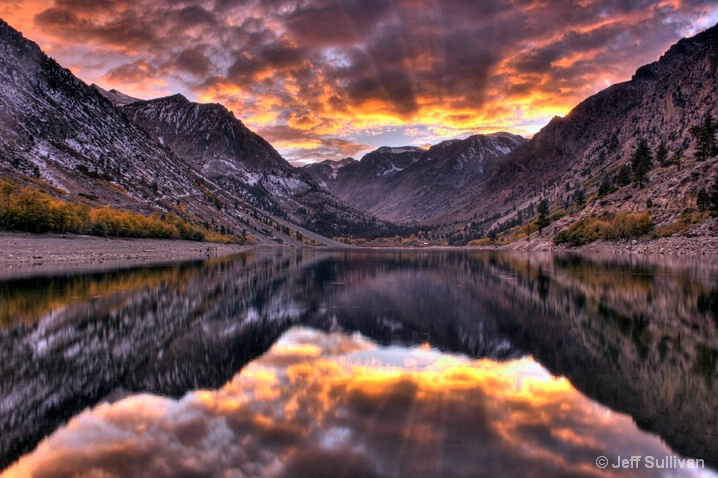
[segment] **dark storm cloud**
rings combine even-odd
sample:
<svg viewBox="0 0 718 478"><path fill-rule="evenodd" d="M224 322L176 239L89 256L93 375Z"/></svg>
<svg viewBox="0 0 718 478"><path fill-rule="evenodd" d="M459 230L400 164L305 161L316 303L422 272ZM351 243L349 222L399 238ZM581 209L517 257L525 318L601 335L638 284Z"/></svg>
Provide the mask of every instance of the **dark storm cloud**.
<svg viewBox="0 0 718 478"><path fill-rule="evenodd" d="M91 41L96 42L100 45L133 48L159 43L160 36L157 28L153 26L148 26L144 18L135 12L129 11L119 16L115 16L109 21L101 23L95 22L84 15L96 13L93 10L68 6L50 8L42 12L35 17L36 24L42 28L61 36L78 41Z"/></svg>
<svg viewBox="0 0 718 478"><path fill-rule="evenodd" d="M121 65L109 71L107 77L111 80L119 82L142 82L145 78L155 76L159 71L152 65L142 60L137 61Z"/></svg>
<svg viewBox="0 0 718 478"><path fill-rule="evenodd" d="M188 72L198 77L202 77L207 75L211 67L211 63L209 59L201 50L194 48L188 48L180 53L176 60L175 65L177 69Z"/></svg>
<svg viewBox="0 0 718 478"><path fill-rule="evenodd" d="M105 11L113 11L118 6L123 3L121 0L56 0L55 4L60 8L69 8L78 11L97 13Z"/></svg>

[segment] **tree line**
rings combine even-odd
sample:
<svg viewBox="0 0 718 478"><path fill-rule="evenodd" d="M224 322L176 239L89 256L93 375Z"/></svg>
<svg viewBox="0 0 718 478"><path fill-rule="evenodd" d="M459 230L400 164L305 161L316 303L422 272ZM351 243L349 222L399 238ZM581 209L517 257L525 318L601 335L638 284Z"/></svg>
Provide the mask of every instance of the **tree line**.
<svg viewBox="0 0 718 478"><path fill-rule="evenodd" d="M20 188L5 178L0 184L0 229L22 231L37 233L64 233L135 238L162 238L201 241L205 239L205 232L200 228L172 214L157 214L145 215L108 207L92 208L85 204L68 202L53 198L37 189L29 186Z"/></svg>

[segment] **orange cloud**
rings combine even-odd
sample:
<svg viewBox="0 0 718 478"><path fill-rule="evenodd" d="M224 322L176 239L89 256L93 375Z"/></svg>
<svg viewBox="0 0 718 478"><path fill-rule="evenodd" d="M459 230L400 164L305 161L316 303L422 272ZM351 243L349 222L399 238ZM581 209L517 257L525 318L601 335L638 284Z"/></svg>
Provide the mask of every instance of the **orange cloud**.
<svg viewBox="0 0 718 478"><path fill-rule="evenodd" d="M145 0L70 1L66 0L21 0L0 6L0 15L51 52L61 63L72 66L82 79L142 97L179 92L194 100L226 103L252 129L280 131L284 127L303 131L319 141L296 143L289 137L279 139L278 148L291 159L310 160L308 146L316 147L317 159L332 157L326 140L337 138L359 144L371 138L370 130L382 127L397 128L394 141L419 145L456 136L502 129L530 136L556 114L563 115L583 99L612 83L628 79L638 66L654 60L673 42L718 18L716 5L698 0L645 2L639 3L563 0L547 2L533 0L468 2L460 0L380 0L328 2L324 0L252 2L176 2ZM340 159L344 152L337 148L333 159ZM446 133L441 138L430 131Z"/></svg>

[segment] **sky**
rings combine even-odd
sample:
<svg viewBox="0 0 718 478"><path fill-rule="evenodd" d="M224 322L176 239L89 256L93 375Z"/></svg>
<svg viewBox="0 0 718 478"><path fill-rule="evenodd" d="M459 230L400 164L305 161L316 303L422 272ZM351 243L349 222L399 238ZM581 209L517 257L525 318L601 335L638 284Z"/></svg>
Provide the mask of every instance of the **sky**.
<svg viewBox="0 0 718 478"><path fill-rule="evenodd" d="M556 115L564 115L580 101L614 83L628 80L639 66L656 60L672 43L718 23L718 0L151 0L0 0L0 17L40 45L43 50L86 82L144 99L182 93L193 101L221 103L295 164L361 155L380 146L426 145L473 134L506 131L530 137Z"/></svg>

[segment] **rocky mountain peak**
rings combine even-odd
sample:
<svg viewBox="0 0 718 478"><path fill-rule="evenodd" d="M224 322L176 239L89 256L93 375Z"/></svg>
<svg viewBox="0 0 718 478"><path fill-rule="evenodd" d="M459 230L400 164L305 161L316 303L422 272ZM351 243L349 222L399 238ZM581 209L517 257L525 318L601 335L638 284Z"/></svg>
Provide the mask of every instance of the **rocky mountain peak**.
<svg viewBox="0 0 718 478"><path fill-rule="evenodd" d="M123 112L157 141L175 151L178 156L203 173L214 176L232 171L241 164L243 168L257 171L274 168L285 169L292 168L270 144L247 128L228 111L224 106L216 104L201 104L192 102L179 93L171 96L129 104L122 108Z"/></svg>
<svg viewBox="0 0 718 478"><path fill-rule="evenodd" d="M525 138L507 133L497 133L489 135L475 135L465 139L444 141L426 150L415 146L399 147L382 147L365 155L359 162L352 162L342 167L317 165L307 166L306 170L334 194L355 207L370 212L382 219L404 223L412 223L429 220L436 215L446 213L459 192L468 184L485 182L497 161L505 155L526 143Z"/></svg>
<svg viewBox="0 0 718 478"><path fill-rule="evenodd" d="M353 209L329 194L305 171L292 166L266 141L247 127L222 105L193 103L179 94L168 97L128 104L122 107L122 111L135 123L142 127L148 135L172 151L174 155L200 174L249 204L329 236L345 234L350 230L365 228L369 230L383 226L368 215Z"/></svg>
<svg viewBox="0 0 718 478"><path fill-rule="evenodd" d="M503 230L533 215L533 207L544 199L549 202L551 210L573 210L573 199L578 192L587 199L597 193L603 180L610 182L622 166L629 165L639 143L645 141L654 156L660 144L666 148L669 156L682 158L679 164L655 164L644 187L638 188L633 185L619 188L580 210L580 215L622 212L649 212L656 225L669 224L695 208L697 191L707 187L707 181L712 178L710 161L696 161L694 153L695 137L690 131L710 113L715 119L718 112L718 27L713 27L691 38L680 40L657 61L638 68L632 80L613 85L583 101L562 118L555 117L525 145L506 156L487 183L476 193L474 201L445 219L463 228L468 220L477 225L477 230ZM570 214L555 227L563 227L577 218Z"/></svg>
<svg viewBox="0 0 718 478"><path fill-rule="evenodd" d="M138 98L132 97L121 92L115 89L106 90L102 88L95 84L92 84L91 87L97 91L106 98L112 103L116 106L120 107L125 105L143 100Z"/></svg>

